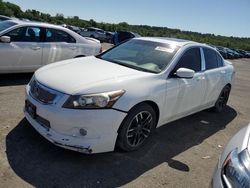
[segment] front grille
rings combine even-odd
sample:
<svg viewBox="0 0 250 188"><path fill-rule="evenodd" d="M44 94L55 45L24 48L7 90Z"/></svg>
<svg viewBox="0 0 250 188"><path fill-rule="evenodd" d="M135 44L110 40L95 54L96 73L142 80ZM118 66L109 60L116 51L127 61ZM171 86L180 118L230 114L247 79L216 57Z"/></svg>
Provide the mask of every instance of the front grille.
<svg viewBox="0 0 250 188"><path fill-rule="evenodd" d="M54 99L56 98L56 94L53 93L49 91L49 89L44 86L43 86L35 80L33 80L30 84L30 92L32 97L36 100L41 102L45 104L49 104L53 103Z"/></svg>

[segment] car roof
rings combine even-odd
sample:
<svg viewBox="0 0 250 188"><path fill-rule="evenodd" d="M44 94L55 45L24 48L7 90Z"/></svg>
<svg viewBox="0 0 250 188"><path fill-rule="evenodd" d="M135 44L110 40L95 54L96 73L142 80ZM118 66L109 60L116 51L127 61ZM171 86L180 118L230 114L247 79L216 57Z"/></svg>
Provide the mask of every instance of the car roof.
<svg viewBox="0 0 250 188"><path fill-rule="evenodd" d="M1 18L11 19L12 18L2 15L0 15Z"/></svg>
<svg viewBox="0 0 250 188"><path fill-rule="evenodd" d="M102 29L93 27L89 27L86 29L91 29L100 30L104 30Z"/></svg>
<svg viewBox="0 0 250 188"><path fill-rule="evenodd" d="M51 24L42 22L29 21L19 20L7 20L15 23L17 23L15 24L26 26L26 25L28 26L32 25L33 26L43 27L56 28L60 28L60 29L64 28L63 26Z"/></svg>
<svg viewBox="0 0 250 188"><path fill-rule="evenodd" d="M163 43L169 44L173 44L181 47L182 46L189 44L196 44L196 45L198 44L203 46L207 46L209 45L199 43L197 42L181 39L174 38L162 37L138 37L140 38L135 38L139 40L144 40Z"/></svg>

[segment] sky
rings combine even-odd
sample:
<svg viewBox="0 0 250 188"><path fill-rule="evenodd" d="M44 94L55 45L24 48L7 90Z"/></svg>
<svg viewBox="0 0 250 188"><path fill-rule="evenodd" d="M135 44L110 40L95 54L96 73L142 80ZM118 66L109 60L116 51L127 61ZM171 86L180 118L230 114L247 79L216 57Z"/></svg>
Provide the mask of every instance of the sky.
<svg viewBox="0 0 250 188"><path fill-rule="evenodd" d="M116 0L62 0L6 0L20 6L22 10L31 9L35 9L41 12L47 13L54 15L57 13L61 13L65 16L78 16L82 19L86 20L93 19L99 22L115 23L124 22L135 25L141 25L160 26L188 31L192 31L204 33L212 33L216 35L246 37L250 37L250 0L124 0L122 1Z"/></svg>

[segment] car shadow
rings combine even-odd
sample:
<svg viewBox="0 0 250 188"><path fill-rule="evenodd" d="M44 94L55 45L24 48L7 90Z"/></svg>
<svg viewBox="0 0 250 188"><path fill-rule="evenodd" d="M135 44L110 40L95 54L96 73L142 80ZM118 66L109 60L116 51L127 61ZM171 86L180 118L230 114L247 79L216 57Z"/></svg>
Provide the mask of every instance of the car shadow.
<svg viewBox="0 0 250 188"><path fill-rule="evenodd" d="M28 84L28 83L30 80L33 74L34 73L20 73L18 74L0 74L0 87L7 86L11 86L24 85Z"/></svg>
<svg viewBox="0 0 250 188"><path fill-rule="evenodd" d="M116 187L124 185L132 181L147 171L165 162L172 168L185 172L189 171L188 165L173 159L177 155L194 146L198 145L218 131L225 128L237 115L236 111L228 106L220 115L207 111L203 111L198 113L165 125L156 130L149 143L137 151L128 153L117 150L113 152L100 154L86 155L57 147L47 141L34 130L24 117L19 124L6 136L6 151L8 160L11 167L19 177L36 187Z"/></svg>

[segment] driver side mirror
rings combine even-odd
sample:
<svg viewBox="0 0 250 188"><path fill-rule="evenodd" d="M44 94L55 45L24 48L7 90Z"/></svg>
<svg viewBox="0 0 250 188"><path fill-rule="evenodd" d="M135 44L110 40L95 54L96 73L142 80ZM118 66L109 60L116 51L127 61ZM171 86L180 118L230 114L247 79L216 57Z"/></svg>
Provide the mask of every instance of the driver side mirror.
<svg viewBox="0 0 250 188"><path fill-rule="evenodd" d="M185 78L190 79L194 77L195 71L187 68L179 68L176 72L176 76L180 78Z"/></svg>
<svg viewBox="0 0 250 188"><path fill-rule="evenodd" d="M1 42L6 43L10 43L11 42L11 38L8 36L1 36L0 39Z"/></svg>

